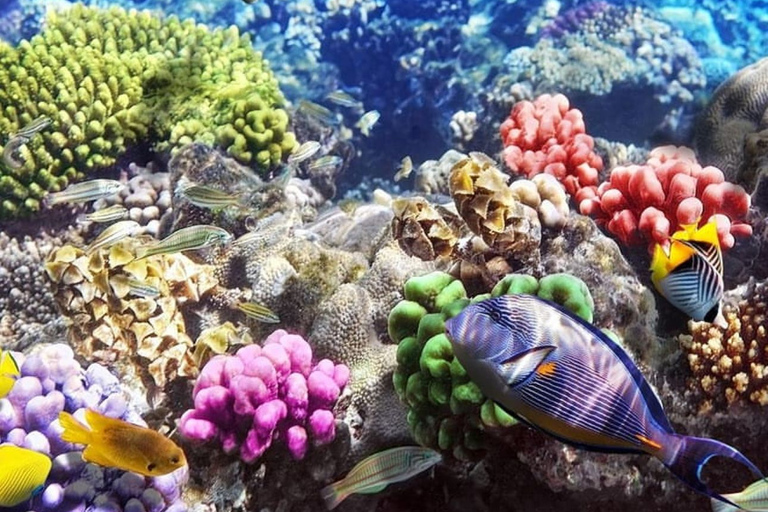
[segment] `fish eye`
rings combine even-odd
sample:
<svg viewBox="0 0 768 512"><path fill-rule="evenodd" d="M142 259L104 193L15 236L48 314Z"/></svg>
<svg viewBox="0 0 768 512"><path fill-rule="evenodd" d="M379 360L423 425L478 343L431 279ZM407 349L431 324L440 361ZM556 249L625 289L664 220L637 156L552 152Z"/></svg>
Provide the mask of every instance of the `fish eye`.
<svg viewBox="0 0 768 512"><path fill-rule="evenodd" d="M171 463L174 464L178 464L179 462L179 457L177 456L173 456L171 459Z"/></svg>
<svg viewBox="0 0 768 512"><path fill-rule="evenodd" d="M147 470L150 472L154 471L156 467L156 464L154 463L149 463L147 466Z"/></svg>
<svg viewBox="0 0 768 512"><path fill-rule="evenodd" d="M493 321L497 322L501 320L501 316L499 312L494 309L488 310L488 314Z"/></svg>

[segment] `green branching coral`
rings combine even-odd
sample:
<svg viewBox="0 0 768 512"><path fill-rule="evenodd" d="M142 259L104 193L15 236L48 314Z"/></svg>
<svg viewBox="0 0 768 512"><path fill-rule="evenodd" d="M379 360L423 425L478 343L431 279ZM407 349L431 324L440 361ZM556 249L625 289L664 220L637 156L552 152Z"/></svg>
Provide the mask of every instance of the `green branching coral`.
<svg viewBox="0 0 768 512"><path fill-rule="evenodd" d="M0 165L0 219L26 214L38 210L44 194L83 177L92 169L111 165L131 144L151 136L158 150L172 150L195 140L219 146L237 159L267 174L295 146L295 136L287 131L288 115L279 106L284 102L276 80L260 53L253 50L248 35L241 36L235 27L214 30L172 17L162 19L145 12L126 11L115 7L103 10L76 5L63 14L52 13L44 30L29 41L23 41L15 48L0 42L0 133L11 136L39 116L48 116L53 124L19 147L13 156L20 166Z"/></svg>
<svg viewBox="0 0 768 512"><path fill-rule="evenodd" d="M445 334L445 321L457 315L470 303L505 294L525 293L534 294L562 305L591 322L594 305L588 289L582 281L568 274L553 274L538 280L532 276L517 274L508 275L497 284L490 294L482 294L469 299L462 283L444 272L434 272L429 274L409 279L404 286L405 300L400 302L391 310L388 320L388 333L391 339L398 343L397 358L398 365L393 377L394 387L401 400L409 407L408 422L417 443L451 453L458 459L469 459L484 448L484 431L506 428L517 423L514 419L483 394L467 375L465 370L454 356L450 342Z"/></svg>

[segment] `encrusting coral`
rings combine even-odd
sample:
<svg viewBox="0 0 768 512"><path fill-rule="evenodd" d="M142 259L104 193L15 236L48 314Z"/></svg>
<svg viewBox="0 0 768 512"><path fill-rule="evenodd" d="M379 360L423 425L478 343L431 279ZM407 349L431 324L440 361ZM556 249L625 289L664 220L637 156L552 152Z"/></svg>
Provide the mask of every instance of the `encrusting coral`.
<svg viewBox="0 0 768 512"><path fill-rule="evenodd" d="M38 346L27 356L15 354L21 367L21 375L6 398L0 399L0 443L10 443L46 454L54 458L51 473L42 491L34 497L26 510L37 512L63 512L75 510L110 510L115 512L145 510L172 512L184 512L188 508L180 496L187 479L187 466L162 477L147 478L121 470L99 466L82 460L81 451L61 439L62 428L57 417L61 411L70 412L83 422L86 407L108 416L143 426L147 425L126 400L119 380L100 364L92 363L84 370L76 360L70 346L57 344Z"/></svg>
<svg viewBox="0 0 768 512"><path fill-rule="evenodd" d="M456 315L471 302L510 293L536 294L541 297L559 303L588 321L592 321L594 306L589 290L581 280L567 274L553 274L538 280L530 275L510 274L500 281L489 294L480 294L469 300L462 282L443 272L434 272L409 279L404 286L405 299L392 308L388 318L388 332L391 339L398 343L397 356L398 365L393 377L393 383L399 397L408 407L408 422L415 439L420 444L447 452L461 460L472 458L485 447L485 431L494 431L517 424L513 418L484 396L478 387L472 383L460 363L454 358L452 347L444 332L446 320Z"/></svg>
<svg viewBox="0 0 768 512"><path fill-rule="evenodd" d="M89 254L78 248L66 245L52 253L46 264L46 270L54 288L54 295L63 315L70 320L70 334L73 345L80 356L110 365L120 365L123 370L131 369L141 377L149 376L160 387L179 376L193 376L196 370L188 350L193 344L187 333L181 307L200 301L207 294L212 293L217 284L211 267L197 264L181 254L158 255L136 260L136 251L141 243L133 238L108 248L97 250ZM153 297L142 296L132 290L131 280L156 289L157 295Z"/></svg>
<svg viewBox="0 0 768 512"><path fill-rule="evenodd" d="M764 281L757 284L753 282L728 293L726 297L737 299L735 305L727 302L723 312L728 325L725 329L706 322L689 322L690 335L680 335L679 340L693 374L691 385L703 393L704 399L700 405L701 410L709 410L715 407L729 406L737 403L750 402L764 406L768 404L768 291L768 282Z"/></svg>
<svg viewBox="0 0 768 512"><path fill-rule="evenodd" d="M52 124L10 153L19 166L6 163L0 173L0 219L37 211L44 195L83 177L90 170L110 165L132 144L145 139L150 133L157 137L159 150L172 149L197 140L218 146L240 161L253 166L265 175L295 147L295 137L288 130L288 115L279 106L284 102L276 80L259 53L252 49L248 35L241 36L235 28L210 30L191 21L180 22L176 17L162 19L147 12L126 11L116 7L104 10L76 5L63 14L51 13L44 31L15 48L0 42L0 132L14 135L39 116L47 116Z"/></svg>
<svg viewBox="0 0 768 512"><path fill-rule="evenodd" d="M226 454L238 450L242 459L249 464L259 458L272 444L274 439L282 439L294 459L299 460L305 457L310 445L319 446L330 443L335 437L334 405L349 378L349 369L344 365L324 359L314 364L312 350L308 343L300 336L277 330L268 337L261 346L257 344L248 345L238 350L234 356L215 356L203 369L195 385L194 394L195 408L186 412L181 419L179 428L187 438L198 441L219 441Z"/></svg>

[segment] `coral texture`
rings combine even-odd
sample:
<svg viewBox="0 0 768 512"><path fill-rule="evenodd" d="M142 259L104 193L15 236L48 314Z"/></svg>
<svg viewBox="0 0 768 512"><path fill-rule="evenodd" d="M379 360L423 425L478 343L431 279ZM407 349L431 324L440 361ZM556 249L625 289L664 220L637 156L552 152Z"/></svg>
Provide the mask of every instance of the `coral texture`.
<svg viewBox="0 0 768 512"><path fill-rule="evenodd" d="M4 108L0 118L0 132L14 134L39 116L47 116L53 124L13 151L19 168L4 168L0 177L0 217L5 218L35 211L46 192L60 189L94 169L110 165L132 144L144 139L151 132L159 137L158 150L171 149L199 139L220 146L237 159L268 173L296 144L292 133L287 132L288 116L279 106L283 100L275 79L260 54L252 49L248 36L241 36L235 27L215 30L171 17L163 20L146 12L129 12L115 7L103 10L76 5L64 14L51 13L44 31L15 48L0 43L0 103Z"/></svg>
<svg viewBox="0 0 768 512"><path fill-rule="evenodd" d="M301 336L288 334L283 330L277 330L265 340L263 346L253 344L242 348L233 356L216 356L207 363L196 382L194 393L195 408L184 413L179 426L183 435L195 441L218 441L227 454L237 450L244 461L250 463L261 457L277 438L283 441L295 460L303 459L309 450L310 442L315 446L329 444L335 436L335 423L333 408L349 377L349 369L344 365L324 359L312 365L312 349Z"/></svg>
<svg viewBox="0 0 768 512"><path fill-rule="evenodd" d="M727 297L738 299L736 304L727 304L723 310L728 326L724 329L706 322L689 322L690 335L680 335L679 340L693 374L692 386L703 393L704 399L700 407L704 410L739 403L750 402L764 406L768 404L768 282L764 281L758 284L752 283L728 293Z"/></svg>
<svg viewBox="0 0 768 512"><path fill-rule="evenodd" d="M726 249L734 245L736 236L749 236L752 232L751 226L743 222L749 210L750 197L742 187L726 181L722 172L714 167L701 167L691 150L681 147L665 146L653 149L644 165L618 166L612 170L609 179L598 187L594 197L582 200L579 206L582 213L592 215L599 224L603 225L625 245L648 243L650 248L656 243L665 244L670 236L677 231L682 224L702 224L715 219L721 246Z"/></svg>
<svg viewBox="0 0 768 512"><path fill-rule="evenodd" d="M146 478L136 474L86 463L74 446L62 441L58 414L63 411L70 412L83 422L85 409L90 408L108 416L147 426L131 408L124 397L120 381L105 368L95 363L84 369L78 364L70 347L59 344L41 346L28 356L17 355L21 368L21 375L6 398L0 399L0 443L8 442L49 455L53 458L52 471L41 494L33 498L28 509L37 512L60 512L90 509L94 510L129 511L149 510L153 511L182 512L187 509L180 496L187 477L187 467L162 477Z"/></svg>
<svg viewBox="0 0 768 512"><path fill-rule="evenodd" d="M555 176L563 185L568 193L575 197L577 204L582 199L580 192L582 188L594 188L598 183L598 176L603 167L602 159L594 151L594 139L587 134L582 114L577 108L571 108L568 99L562 94L551 95L545 94L536 98L533 102L522 101L515 104L508 119L501 124L500 132L504 146L503 157L508 167L514 172L523 174L529 178L543 172Z"/></svg>
<svg viewBox="0 0 768 512"><path fill-rule="evenodd" d="M187 333L181 307L198 302L217 285L211 267L196 264L182 254L158 255L137 260L135 254L140 242L134 239L129 239L109 248L100 249L89 254L78 248L66 245L51 254L46 264L46 271L54 286L54 295L63 315L71 320L70 333L75 349L80 356L107 364L133 368L140 377L147 373L159 387L179 376L193 376L196 370L187 351L193 344ZM131 287L132 280L156 289L157 295L153 297L140 296Z"/></svg>

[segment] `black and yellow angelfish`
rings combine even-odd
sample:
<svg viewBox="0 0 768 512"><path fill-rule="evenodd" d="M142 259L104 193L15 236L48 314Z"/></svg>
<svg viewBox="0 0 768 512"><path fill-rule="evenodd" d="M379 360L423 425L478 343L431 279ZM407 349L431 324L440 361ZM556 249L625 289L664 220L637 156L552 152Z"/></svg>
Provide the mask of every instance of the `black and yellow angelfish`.
<svg viewBox="0 0 768 512"><path fill-rule="evenodd" d="M724 328L728 326L722 313L722 299L724 291L722 254L717 233L717 226L713 220L698 229L695 224L685 225L670 238L667 251L660 245L655 246L651 267L651 279L657 291L678 309L690 316L693 320L710 322Z"/></svg>

